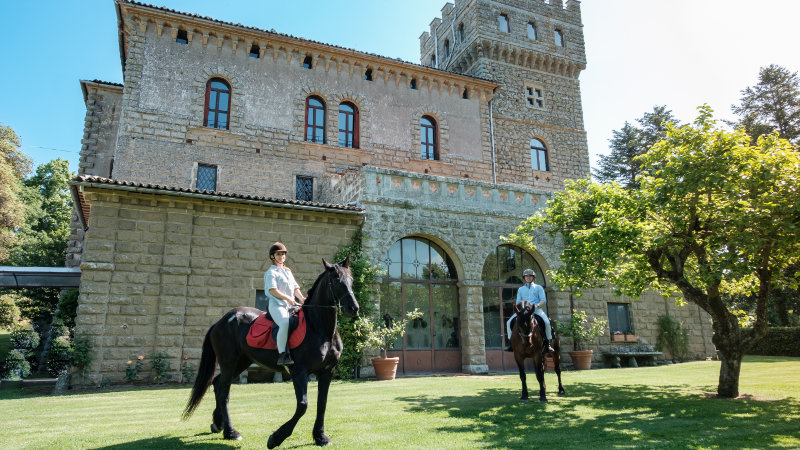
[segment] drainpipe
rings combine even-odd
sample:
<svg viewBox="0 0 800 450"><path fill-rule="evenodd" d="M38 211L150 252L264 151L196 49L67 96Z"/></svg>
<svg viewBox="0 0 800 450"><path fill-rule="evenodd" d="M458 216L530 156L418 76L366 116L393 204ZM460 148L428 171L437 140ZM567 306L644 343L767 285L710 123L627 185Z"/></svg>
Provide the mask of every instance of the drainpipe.
<svg viewBox="0 0 800 450"><path fill-rule="evenodd" d="M497 184L496 176L495 149L495 143L493 125L493 100L489 100L490 129L490 139L491 153L492 175L492 180L493 184Z"/></svg>
<svg viewBox="0 0 800 450"><path fill-rule="evenodd" d="M435 64L434 68L439 68L440 64L438 53L438 40L437 33L436 29L433 29L434 51Z"/></svg>

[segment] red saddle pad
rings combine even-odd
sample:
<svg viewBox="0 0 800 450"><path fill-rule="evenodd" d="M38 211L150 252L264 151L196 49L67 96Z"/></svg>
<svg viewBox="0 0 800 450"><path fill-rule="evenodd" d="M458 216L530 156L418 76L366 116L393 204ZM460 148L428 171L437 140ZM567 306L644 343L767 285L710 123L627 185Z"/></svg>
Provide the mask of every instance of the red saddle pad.
<svg viewBox="0 0 800 450"><path fill-rule="evenodd" d="M266 313L262 313L253 323L250 328L246 337L247 344L252 347L274 350L277 350L277 342L273 339L272 330L274 322L268 319ZM290 349L296 348L303 342L306 332L306 322L304 313L301 309L298 315L299 320L297 328L290 333L287 344Z"/></svg>

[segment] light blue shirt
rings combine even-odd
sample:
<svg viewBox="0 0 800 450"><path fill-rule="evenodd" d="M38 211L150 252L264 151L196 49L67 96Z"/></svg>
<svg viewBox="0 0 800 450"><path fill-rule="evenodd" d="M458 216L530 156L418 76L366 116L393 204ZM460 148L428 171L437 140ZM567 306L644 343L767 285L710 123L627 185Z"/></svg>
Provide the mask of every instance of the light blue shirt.
<svg viewBox="0 0 800 450"><path fill-rule="evenodd" d="M265 288L265 292L270 304L276 304L282 307L288 307L290 303L272 295L269 291L273 288L290 298L294 298L294 290L300 288L295 280L290 269L286 268L282 268L272 265L267 271L264 276Z"/></svg>
<svg viewBox="0 0 800 450"><path fill-rule="evenodd" d="M544 290L541 286L534 283L529 284L531 285L526 284L518 289L516 303L519 303L523 301L527 301L533 305L537 305L541 302L546 302L546 298Z"/></svg>

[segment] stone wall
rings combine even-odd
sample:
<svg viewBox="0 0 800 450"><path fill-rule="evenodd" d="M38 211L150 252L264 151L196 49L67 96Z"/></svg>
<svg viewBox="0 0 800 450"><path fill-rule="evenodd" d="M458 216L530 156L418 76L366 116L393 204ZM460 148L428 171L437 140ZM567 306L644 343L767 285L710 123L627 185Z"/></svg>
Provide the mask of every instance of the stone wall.
<svg viewBox="0 0 800 450"><path fill-rule="evenodd" d="M92 207L83 262L76 332L89 334L97 352L89 377L93 383L124 381L125 362L143 354L148 362L153 351L165 351L169 356L173 379L177 379L182 358L187 357L196 368L207 328L233 306L255 306L256 290L263 290L263 274L269 266L268 249L275 240L285 243L289 250L288 265L305 292L322 271L321 256L330 259L340 247L349 244L362 219L361 214L350 212L331 212L220 202L168 194L156 195L119 190L86 187L83 194Z"/></svg>

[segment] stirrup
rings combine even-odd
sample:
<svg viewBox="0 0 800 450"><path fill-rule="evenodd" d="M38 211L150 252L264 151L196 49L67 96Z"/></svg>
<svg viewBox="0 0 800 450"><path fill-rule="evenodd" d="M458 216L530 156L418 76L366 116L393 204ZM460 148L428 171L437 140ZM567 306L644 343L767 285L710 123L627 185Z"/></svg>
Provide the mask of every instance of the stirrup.
<svg viewBox="0 0 800 450"><path fill-rule="evenodd" d="M294 362L291 357L288 352L281 353L278 358L277 363L279 365L284 366L288 366L294 364Z"/></svg>

